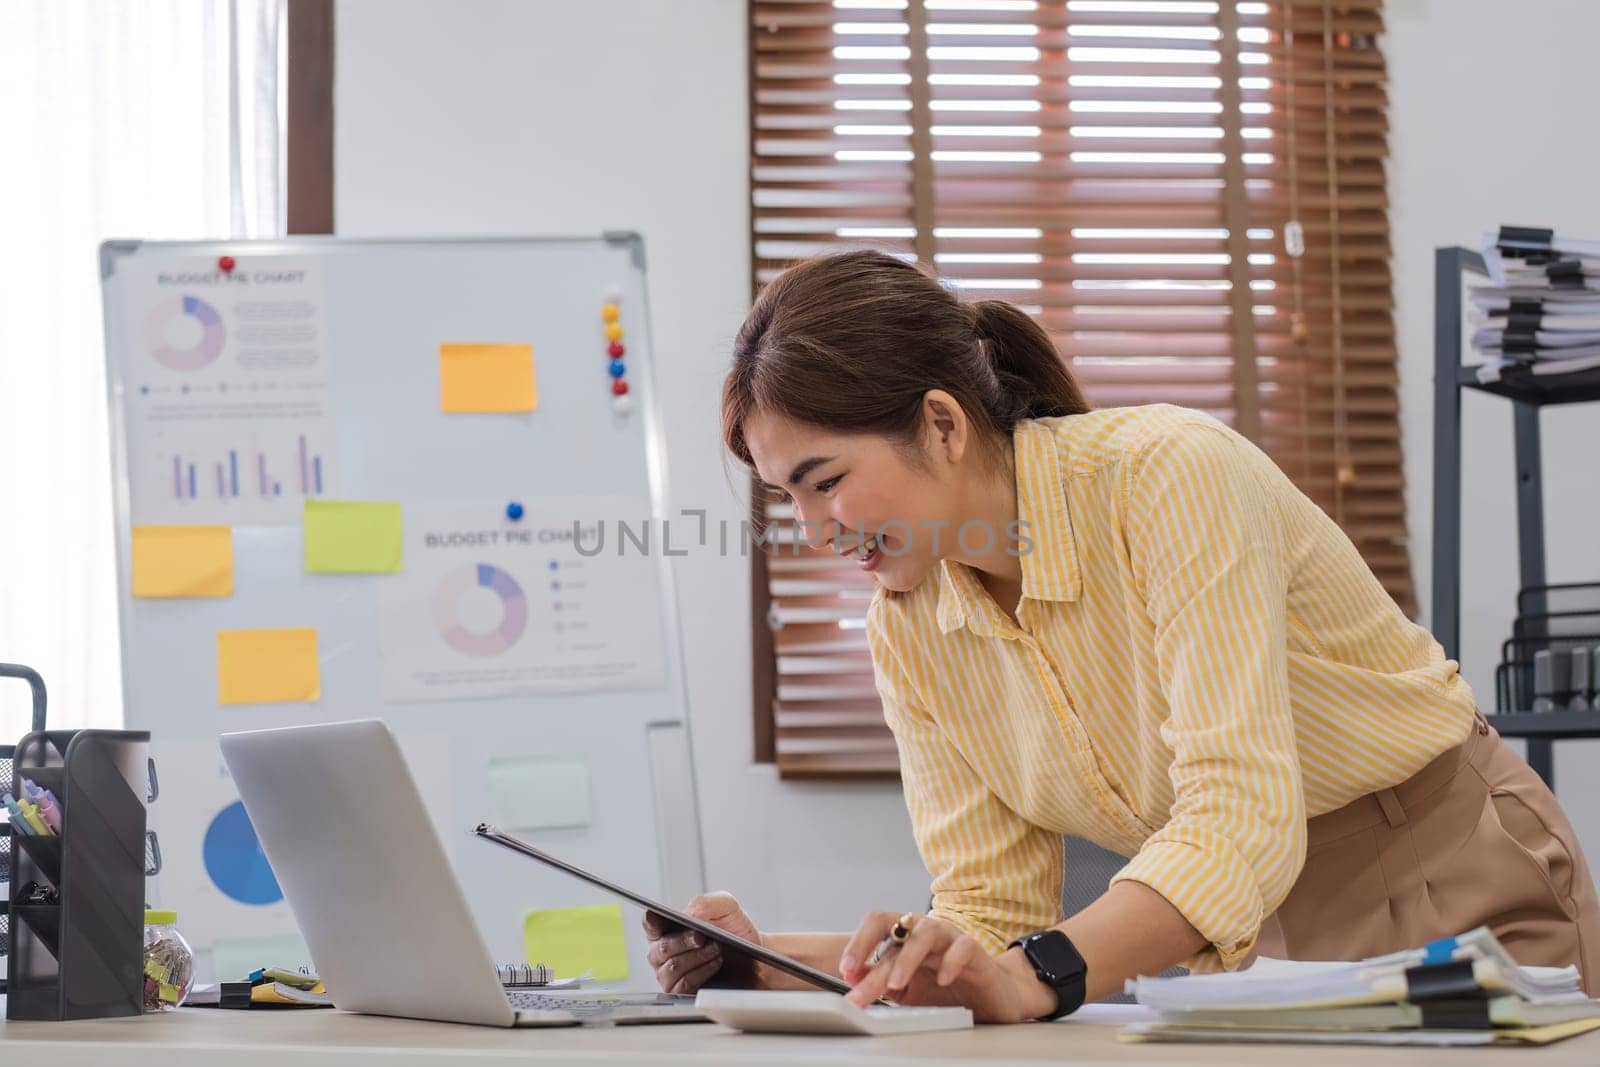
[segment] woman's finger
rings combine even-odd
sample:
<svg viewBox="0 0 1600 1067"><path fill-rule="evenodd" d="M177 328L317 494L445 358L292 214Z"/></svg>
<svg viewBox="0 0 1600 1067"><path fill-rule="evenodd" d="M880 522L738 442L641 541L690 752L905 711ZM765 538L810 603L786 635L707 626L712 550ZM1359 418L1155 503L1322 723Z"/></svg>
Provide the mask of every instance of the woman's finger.
<svg viewBox="0 0 1600 1067"><path fill-rule="evenodd" d="M719 952L712 960L690 971L665 990L670 994L685 995L695 992L721 969L721 957Z"/></svg>
<svg viewBox="0 0 1600 1067"><path fill-rule="evenodd" d="M673 956L662 963L657 969L662 975L681 976L713 959L720 959L721 951L718 946L714 945L688 951Z"/></svg>
<svg viewBox="0 0 1600 1067"><path fill-rule="evenodd" d="M957 980L972 962L975 956L981 949L977 941L970 937L959 937L945 952L939 966L936 981L939 986L949 986Z"/></svg>
<svg viewBox="0 0 1600 1067"><path fill-rule="evenodd" d="M705 942L680 935L661 939L650 943L647 953L647 960L653 966L659 966L671 958L686 952L692 952L704 947Z"/></svg>
<svg viewBox="0 0 1600 1067"><path fill-rule="evenodd" d="M687 949L687 947L670 940L663 939L650 942L647 951L647 962L653 967L659 967L669 959Z"/></svg>
<svg viewBox="0 0 1600 1067"><path fill-rule="evenodd" d="M902 992L932 953L935 960L952 941L953 930L944 924L924 917L912 925L909 938L889 960L890 970L887 980L887 987L891 995Z"/></svg>
<svg viewBox="0 0 1600 1067"><path fill-rule="evenodd" d="M847 999L862 1007L867 1007L885 995L890 971L893 964L893 959L897 952L893 951L875 966L858 982L847 995Z"/></svg>
<svg viewBox="0 0 1600 1067"><path fill-rule="evenodd" d="M685 977L707 966L712 966L713 970L720 968L722 961L720 950L714 946L674 956L655 969L658 983L663 990L669 991Z"/></svg>
<svg viewBox="0 0 1600 1067"><path fill-rule="evenodd" d="M741 915L742 910L737 900L732 894L725 891L714 891L691 899L683 908L684 913L715 925L720 925Z"/></svg>
<svg viewBox="0 0 1600 1067"><path fill-rule="evenodd" d="M851 973L859 973L866 965L869 956L888 933L889 929L898 920L898 914L879 911L870 913L864 919L845 947L840 960L841 975L851 982Z"/></svg>

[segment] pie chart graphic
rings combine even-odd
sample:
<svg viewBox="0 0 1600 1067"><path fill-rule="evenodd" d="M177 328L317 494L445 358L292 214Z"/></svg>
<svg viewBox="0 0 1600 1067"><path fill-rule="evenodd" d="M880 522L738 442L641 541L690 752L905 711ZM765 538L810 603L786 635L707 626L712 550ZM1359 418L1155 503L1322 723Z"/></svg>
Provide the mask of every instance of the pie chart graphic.
<svg viewBox="0 0 1600 1067"><path fill-rule="evenodd" d="M181 296L162 301L150 310L145 323L146 341L154 358L164 366L177 371L193 371L212 363L221 353L226 336L226 330L221 316L213 306L197 297ZM173 338L186 332L194 337L191 343L183 346ZM185 317L192 319L193 323L178 324Z"/></svg>
<svg viewBox="0 0 1600 1067"><path fill-rule="evenodd" d="M215 886L229 898L247 905L270 905L283 899L283 894L269 865L242 802L234 802L221 810L210 824L205 834L202 851L205 869Z"/></svg>
<svg viewBox="0 0 1600 1067"><path fill-rule="evenodd" d="M480 657L496 655L512 647L523 633L528 621L528 605L522 589L507 571L481 563L464 566L450 572L439 582L433 598L434 619L440 636L454 649L469 656ZM498 625L486 630L470 630L460 619L460 602L463 596L476 588L486 589L500 598L502 611Z"/></svg>

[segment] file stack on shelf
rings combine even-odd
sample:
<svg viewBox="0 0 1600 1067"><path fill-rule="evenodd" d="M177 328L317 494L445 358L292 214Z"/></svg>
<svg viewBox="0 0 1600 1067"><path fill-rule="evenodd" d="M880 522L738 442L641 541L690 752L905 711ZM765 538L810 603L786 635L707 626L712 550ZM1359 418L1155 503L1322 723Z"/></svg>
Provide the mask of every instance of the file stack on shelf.
<svg viewBox="0 0 1600 1067"><path fill-rule="evenodd" d="M1125 1041L1433 1045L1545 1044L1600 1028L1600 1001L1585 997L1577 968L1520 967L1486 927L1416 949L1352 963L1294 962L1263 959L1244 972L1135 980L1126 986L1140 1004L1158 1013L1158 1021L1137 1023L1123 1032Z"/></svg>
<svg viewBox="0 0 1600 1067"><path fill-rule="evenodd" d="M1600 241L1558 237L1549 229L1504 226L1496 233L1483 236L1483 254L1492 285L1471 289L1473 346L1484 358L1477 372L1480 382L1488 383L1518 374L1561 375L1600 367Z"/></svg>

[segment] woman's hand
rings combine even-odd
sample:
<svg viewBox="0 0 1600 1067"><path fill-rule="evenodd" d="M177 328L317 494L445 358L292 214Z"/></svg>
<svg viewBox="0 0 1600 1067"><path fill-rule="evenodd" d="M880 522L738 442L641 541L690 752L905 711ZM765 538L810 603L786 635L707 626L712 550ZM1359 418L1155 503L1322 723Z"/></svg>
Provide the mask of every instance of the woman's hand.
<svg viewBox="0 0 1600 1067"><path fill-rule="evenodd" d="M1055 991L1041 983L1018 948L997 956L990 956L981 944L949 923L923 915L914 917L907 942L889 950L876 966L868 966L868 958L900 916L894 912L874 912L867 917L848 944L841 960L841 976L854 987L847 998L864 1007L883 997L906 1005L959 1005L969 1007L978 1023L1010 1023L1037 1019L1057 1009Z"/></svg>
<svg viewBox="0 0 1600 1067"><path fill-rule="evenodd" d="M750 988L758 984L755 961L736 953L724 954L721 946L695 931L686 930L655 914L646 912L644 927L650 946L646 959L654 968L661 990L671 994L691 994L716 977L719 985ZM687 914L759 945L764 943L761 934L730 893L715 892L692 899L682 910Z"/></svg>

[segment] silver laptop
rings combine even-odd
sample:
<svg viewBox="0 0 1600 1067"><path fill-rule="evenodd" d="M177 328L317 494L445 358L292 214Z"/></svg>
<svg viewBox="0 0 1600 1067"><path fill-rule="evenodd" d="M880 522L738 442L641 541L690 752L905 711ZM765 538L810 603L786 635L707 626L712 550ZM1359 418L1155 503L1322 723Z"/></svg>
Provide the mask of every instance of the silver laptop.
<svg viewBox="0 0 1600 1067"><path fill-rule="evenodd" d="M506 1027L701 1021L692 998L650 994L573 994L504 989L394 736L382 721L368 720L221 735L221 749L252 823L330 994L340 1008L363 1013ZM417 960L428 960L426 978L418 977Z"/></svg>

